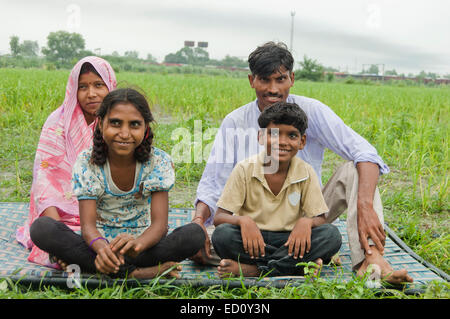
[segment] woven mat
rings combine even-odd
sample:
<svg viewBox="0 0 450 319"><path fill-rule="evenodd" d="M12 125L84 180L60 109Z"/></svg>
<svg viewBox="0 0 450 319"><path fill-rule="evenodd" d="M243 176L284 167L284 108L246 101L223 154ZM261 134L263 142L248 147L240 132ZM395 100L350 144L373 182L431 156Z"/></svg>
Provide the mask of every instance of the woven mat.
<svg viewBox="0 0 450 319"><path fill-rule="evenodd" d="M10 278L14 281L19 281L24 284L39 284L66 285L68 274L58 270L37 265L27 261L28 251L16 241L15 236L16 229L24 223L28 214L28 203L0 203L0 278ZM449 281L449 276L445 273L419 257L386 226L388 236L385 248L385 257L390 263L394 269L406 268L414 280L414 284L409 286L413 289L427 284L431 281ZM227 285L250 285L283 287L287 284L298 284L304 281L304 277L279 277L249 278L234 281L218 279L216 272L216 268L212 266L200 266L186 259L182 264L181 278L170 282L174 284L190 284L194 286ZM342 265L338 267L325 265L321 272L321 277L330 280L339 280L348 281L354 277L351 267L350 253L345 225L345 221L338 220L333 223L338 227L342 235L343 243L340 250ZM189 209L170 209L169 216L169 223L170 231L190 221L193 210ZM106 276L94 275L81 275L81 282L90 286L107 285L113 281ZM148 282L140 280L140 284Z"/></svg>

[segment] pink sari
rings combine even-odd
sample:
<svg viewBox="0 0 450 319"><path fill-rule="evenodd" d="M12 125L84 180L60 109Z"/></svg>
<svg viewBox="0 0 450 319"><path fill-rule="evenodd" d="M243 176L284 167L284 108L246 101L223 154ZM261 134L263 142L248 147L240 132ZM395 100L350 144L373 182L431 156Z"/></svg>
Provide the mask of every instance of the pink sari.
<svg viewBox="0 0 450 319"><path fill-rule="evenodd" d="M31 189L29 215L25 224L17 230L16 237L19 243L31 250L28 261L59 269L59 265L51 262L48 254L34 245L30 238L29 230L31 225L43 212L47 208L51 206L56 207L63 223L75 231L80 230L80 223L78 202L72 193L71 179L72 169L78 154L92 144L93 126L95 122L88 126L77 99L78 83L79 76L82 65L87 62L91 63L100 75L110 91L116 88L116 79L114 71L108 62L98 57L84 57L75 65L70 74L66 88L64 103L50 115L43 126L36 153L33 171L33 181Z"/></svg>

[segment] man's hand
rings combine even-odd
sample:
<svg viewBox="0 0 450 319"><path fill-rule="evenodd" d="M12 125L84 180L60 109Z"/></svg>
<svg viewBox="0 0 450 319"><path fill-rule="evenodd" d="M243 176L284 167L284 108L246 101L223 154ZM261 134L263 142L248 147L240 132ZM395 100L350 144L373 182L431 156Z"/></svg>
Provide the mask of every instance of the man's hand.
<svg viewBox="0 0 450 319"><path fill-rule="evenodd" d="M195 215L191 222L195 223L201 226L205 234L205 241L204 248L201 249L193 256L190 258L195 262L201 264L207 264L207 260L212 258L211 251L211 242L205 226L204 227L204 222L209 218L211 214L208 206L204 202L199 201L196 206L196 210Z"/></svg>
<svg viewBox="0 0 450 319"><path fill-rule="evenodd" d="M373 241L376 247L381 254L383 254L386 237L383 227L380 222L376 213L371 205L361 207L358 205L357 221L358 227L358 231L361 248L364 249L371 256L372 252L369 245L368 238L369 238Z"/></svg>
<svg viewBox="0 0 450 319"><path fill-rule="evenodd" d="M195 223L201 226L205 234L205 243L203 248L201 249L193 256L190 258L195 262L201 264L206 264L208 259L212 259L211 250L211 242L205 226L204 225L203 218L199 217L194 217L191 223Z"/></svg>
<svg viewBox="0 0 450 319"><path fill-rule="evenodd" d="M260 256L265 257L265 244L261 232L254 221L250 217L246 216L241 216L239 222L239 224L241 229L241 233L243 244L244 251L249 254L251 258L257 258Z"/></svg>
<svg viewBox="0 0 450 319"><path fill-rule="evenodd" d="M301 217L296 223L287 241L283 246L289 246L288 250L288 254L291 256L293 252L293 258L296 259L299 257L302 259L305 253L309 253L311 246L311 230L313 223L313 219L311 218Z"/></svg>
<svg viewBox="0 0 450 319"><path fill-rule="evenodd" d="M369 237L373 242L380 253L384 253L384 247L386 236L382 225L373 207L373 200L379 175L379 169L378 165L370 162L359 162L356 166L358 173L358 187L357 210L357 220L359 239L362 247L368 255L372 254L368 241Z"/></svg>

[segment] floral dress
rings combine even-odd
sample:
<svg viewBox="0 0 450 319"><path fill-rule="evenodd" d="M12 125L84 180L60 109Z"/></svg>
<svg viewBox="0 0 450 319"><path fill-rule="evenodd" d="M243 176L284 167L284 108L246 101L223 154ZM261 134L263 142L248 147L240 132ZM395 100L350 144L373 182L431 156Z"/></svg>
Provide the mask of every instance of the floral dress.
<svg viewBox="0 0 450 319"><path fill-rule="evenodd" d="M108 162L102 166L90 163L92 148L83 151L78 157L73 169L72 178L73 191L79 200L95 199L97 203L97 228L104 237L111 240L121 233L128 233L136 238L150 226L151 192L168 191L173 187L175 179L174 165L169 155L156 147L152 147L150 158L146 163L137 163L136 168L135 181L132 190L125 192L120 190L113 182L110 173Z"/></svg>

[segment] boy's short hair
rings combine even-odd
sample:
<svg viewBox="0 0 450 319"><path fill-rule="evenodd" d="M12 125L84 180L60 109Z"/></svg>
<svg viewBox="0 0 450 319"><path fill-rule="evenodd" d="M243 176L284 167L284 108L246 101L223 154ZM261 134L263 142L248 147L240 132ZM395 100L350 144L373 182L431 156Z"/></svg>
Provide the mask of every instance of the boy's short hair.
<svg viewBox="0 0 450 319"><path fill-rule="evenodd" d="M307 117L305 113L297 104L293 103L281 102L277 102L270 106L265 109L260 115L258 119L258 123L261 128L266 128L270 123L279 124L291 125L298 129L301 135L304 135L306 130L308 126L308 121Z"/></svg>
<svg viewBox="0 0 450 319"><path fill-rule="evenodd" d="M269 76L276 71L280 71L281 66L283 66L291 73L293 70L294 60L292 55L284 43L267 42L264 45L257 47L254 51L250 53L248 60L250 70L252 73L252 75L257 75L261 77L265 77Z"/></svg>

